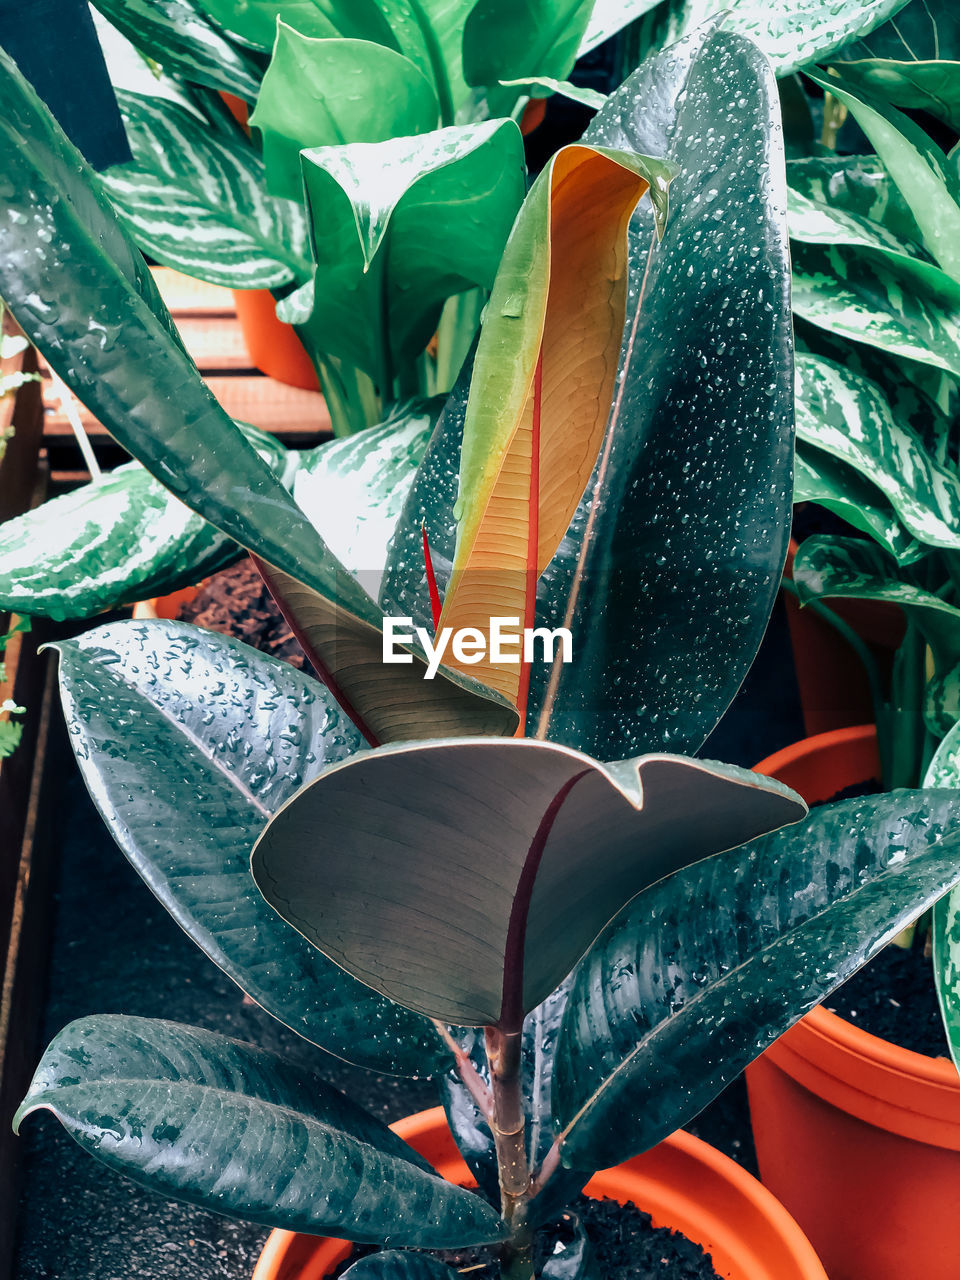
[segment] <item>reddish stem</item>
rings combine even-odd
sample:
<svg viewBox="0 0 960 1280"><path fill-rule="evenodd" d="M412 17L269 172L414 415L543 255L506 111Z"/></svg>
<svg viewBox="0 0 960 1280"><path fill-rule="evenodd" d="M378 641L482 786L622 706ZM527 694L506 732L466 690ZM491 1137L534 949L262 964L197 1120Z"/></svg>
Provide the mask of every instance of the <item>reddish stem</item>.
<svg viewBox="0 0 960 1280"><path fill-rule="evenodd" d="M431 608L434 631L435 636L438 627L442 609L440 597L429 545L425 522L422 522L421 528L424 558Z"/></svg>

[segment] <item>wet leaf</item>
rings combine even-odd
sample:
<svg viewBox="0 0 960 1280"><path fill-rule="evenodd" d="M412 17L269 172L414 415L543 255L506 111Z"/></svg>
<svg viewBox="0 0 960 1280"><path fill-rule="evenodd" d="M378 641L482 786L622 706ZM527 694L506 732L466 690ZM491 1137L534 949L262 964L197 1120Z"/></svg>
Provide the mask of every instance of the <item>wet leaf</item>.
<svg viewBox="0 0 960 1280"><path fill-rule="evenodd" d="M343 1280L457 1280L460 1274L439 1260L428 1255L392 1250L384 1250L364 1257L342 1272Z"/></svg>
<svg viewBox="0 0 960 1280"><path fill-rule="evenodd" d="M361 737L324 688L288 665L217 634L179 622L114 623L59 644L61 697L79 767L101 813L125 855L178 923L217 965L266 1010L303 1037L344 1058L380 1070L414 1075L450 1061L429 1024L388 1002L331 963L265 904L249 873L249 852L270 815L326 765L349 756L361 746Z"/></svg>
<svg viewBox="0 0 960 1280"><path fill-rule="evenodd" d="M273 195L299 201L303 195L300 158L301 149L350 143L375 143L406 135L423 134L437 127L440 111L432 84L411 61L395 50L369 41L346 39L313 39L280 22L273 53L250 123L261 135L268 186Z"/></svg>
<svg viewBox="0 0 960 1280"><path fill-rule="evenodd" d="M834 211L852 214L888 231L900 241L915 245L922 244L922 233L906 201L878 157L873 155L856 156L823 156L788 161L787 168L789 190L828 206Z"/></svg>
<svg viewBox="0 0 960 1280"><path fill-rule="evenodd" d="M606 923L633 894L680 866L801 816L804 807L795 794L741 769L666 755L604 765L568 749L524 738L448 740L382 748L327 771L291 799L268 824L252 855L253 876L268 902L294 927L352 974L402 1005L441 1020L466 1025L498 1024L510 1031L561 982Z"/></svg>
<svg viewBox="0 0 960 1280"><path fill-rule="evenodd" d="M226 1215L276 1228L320 1234L331 1232L356 1240L439 1248L499 1240L503 1230L499 1217L481 1198L442 1179L384 1125L314 1074L272 1053L208 1031L150 1019L102 1015L71 1022L47 1048L14 1125L39 1108L50 1109L79 1144L112 1168L150 1189Z"/></svg>
<svg viewBox="0 0 960 1280"><path fill-rule="evenodd" d="M692 1118L765 1048L882 948L904 926L960 879L960 796L950 791L901 792L834 803L813 811L805 822L684 870L642 894L606 930L579 967L560 1034L552 1099L564 1163L604 1168L648 1149Z"/></svg>
<svg viewBox="0 0 960 1280"><path fill-rule="evenodd" d="M951 1056L960 1071L960 888L955 886L935 904L933 915L933 968L938 1000ZM924 780L924 787L960 789L960 720L951 728L941 742L928 767Z"/></svg>

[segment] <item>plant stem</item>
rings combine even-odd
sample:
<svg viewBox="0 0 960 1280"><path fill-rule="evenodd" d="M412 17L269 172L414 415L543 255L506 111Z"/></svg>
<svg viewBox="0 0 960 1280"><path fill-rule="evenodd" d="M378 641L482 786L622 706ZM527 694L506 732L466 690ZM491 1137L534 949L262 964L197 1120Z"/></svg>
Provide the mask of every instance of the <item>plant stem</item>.
<svg viewBox="0 0 960 1280"><path fill-rule="evenodd" d="M848 115L848 108L831 94L825 91L824 96L824 111L821 138L822 145L832 151L836 151L837 139L838 135Z"/></svg>
<svg viewBox="0 0 960 1280"><path fill-rule="evenodd" d="M501 1269L504 1280L532 1280L531 1233L525 1216L531 1192L531 1177L525 1142L525 1117L522 1099L521 1072L522 1029L506 1030L496 1027L487 1027L484 1033L492 1087L493 1113L490 1122L496 1150L503 1217L511 1229L511 1238L501 1254Z"/></svg>

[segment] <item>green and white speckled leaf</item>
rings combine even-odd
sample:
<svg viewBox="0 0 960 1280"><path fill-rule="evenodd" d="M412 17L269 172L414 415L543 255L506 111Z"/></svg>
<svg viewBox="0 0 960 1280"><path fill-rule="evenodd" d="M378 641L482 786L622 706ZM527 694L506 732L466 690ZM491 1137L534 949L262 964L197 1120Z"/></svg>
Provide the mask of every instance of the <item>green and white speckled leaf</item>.
<svg viewBox="0 0 960 1280"><path fill-rule="evenodd" d="M833 66L826 76L811 75L812 79L846 106L868 138L910 207L930 252L939 265L956 280L960 281L960 208L957 203L960 188L944 154L918 124L895 108L875 100L866 101L852 90L842 71Z"/></svg>
<svg viewBox="0 0 960 1280"><path fill-rule="evenodd" d="M585 32L581 43L578 56L583 56L626 26L654 8L660 0L596 0Z"/></svg>
<svg viewBox="0 0 960 1280"><path fill-rule="evenodd" d="M916 279L904 275L891 261L871 260L854 249L837 245L809 245L800 243L794 246L792 299L795 312L805 320L843 337L875 346L887 352L931 365L960 376L960 309L956 301L921 290Z"/></svg>
<svg viewBox="0 0 960 1280"><path fill-rule="evenodd" d="M766 0L668 0L657 20L655 37L661 47L673 43L716 15L725 13L725 27L754 41L772 63L777 75L785 75L813 63L822 61L847 42L871 31L903 7L905 0L775 0L774 4Z"/></svg>
<svg viewBox="0 0 960 1280"><path fill-rule="evenodd" d="M957 665L947 666L927 679L923 692L922 714L924 722L932 735L938 738L949 732L960 718L960 660Z"/></svg>
<svg viewBox="0 0 960 1280"><path fill-rule="evenodd" d="M960 795L950 791L902 791L836 803L813 811L803 823L687 869L644 892L607 929L578 968L560 1034L553 1080L553 1108L564 1164L603 1169L647 1149L691 1119L773 1041L869 959L902 928L960 879Z"/></svg>
<svg viewBox="0 0 960 1280"><path fill-rule="evenodd" d="M301 206L269 197L266 191L263 162L239 133L218 132L185 108L165 99L121 91L117 93L134 161L112 167L100 176L122 222L141 248L161 263L208 282L236 289L275 288L307 279L311 270L306 222Z"/></svg>
<svg viewBox="0 0 960 1280"><path fill-rule="evenodd" d="M137 49L172 73L178 74L188 81L234 94L251 103L256 99L262 74L255 60L245 51L235 45L207 19L201 5L192 0L95 0L95 6Z"/></svg>
<svg viewBox="0 0 960 1280"><path fill-rule="evenodd" d="M242 552L236 543L180 502L138 463L133 462L0 525L0 610L58 620L87 618L105 610L186 587L238 558ZM289 486L297 460L271 435L238 423L247 438Z"/></svg>
<svg viewBox="0 0 960 1280"><path fill-rule="evenodd" d="M851 467L831 456L798 440L794 481L794 503L814 502L834 512L854 527L870 535L901 564L909 564L923 554L923 549L906 533L891 507L873 485L867 482ZM798 427L804 415L798 404Z"/></svg>
<svg viewBox="0 0 960 1280"><path fill-rule="evenodd" d="M525 192L522 137L514 121L501 120L437 130L420 136L308 150L301 157L316 260L315 280L280 303L279 316L299 325L309 346L366 370L381 388L392 388L395 375L419 356L434 333L446 298L472 287L491 288L505 244Z"/></svg>
<svg viewBox="0 0 960 1280"><path fill-rule="evenodd" d="M118 845L161 902L204 952L263 1008L305 1038L348 1060L376 1069L415 1075L449 1062L430 1024L380 997L336 967L271 910L257 890L249 871L249 853L270 815L325 766L349 756L363 744L360 735L324 687L286 664L211 631L176 622L113 623L59 644L61 695L75 753L87 786Z"/></svg>
<svg viewBox="0 0 960 1280"><path fill-rule="evenodd" d="M933 911L933 967L938 1000L952 1058L960 1071L960 888L955 887L938 901ZM960 789L960 721L956 721L942 740L927 770L924 780L924 787Z"/></svg>
<svg viewBox="0 0 960 1280"><path fill-rule="evenodd" d="M793 575L802 602L834 597L884 601L898 605L910 613L933 651L938 671L954 667L960 660L960 609L910 580L878 546L855 538L815 536L807 539L801 544L794 562Z"/></svg>
<svg viewBox="0 0 960 1280"><path fill-rule="evenodd" d="M886 230L902 242L914 245L922 244L922 234L908 205L877 156L824 156L787 161L787 174L790 191L829 206L834 211L848 213Z"/></svg>
<svg viewBox="0 0 960 1280"><path fill-rule="evenodd" d="M341 440L330 441L301 456L293 487L294 498L339 560L376 598L390 540L443 403L439 400L403 408L384 423Z"/></svg>
<svg viewBox="0 0 960 1280"><path fill-rule="evenodd" d="M375 144L395 137L424 134L438 127L440 111L432 83L414 63L393 49L367 41L348 39L312 39L281 23L278 29L276 43L250 123L261 136L268 188L274 195L301 201L303 193L300 154L303 149L357 143Z"/></svg>
<svg viewBox="0 0 960 1280"><path fill-rule="evenodd" d="M280 1056L209 1031L151 1019L100 1014L70 1023L47 1048L14 1125L39 1108L50 1109L83 1149L150 1190L230 1216L276 1228L319 1234L332 1233L362 1242L441 1248L499 1240L504 1229L498 1214L478 1196L441 1178L388 1128L310 1070L292 1064Z"/></svg>
<svg viewBox="0 0 960 1280"><path fill-rule="evenodd" d="M878 387L835 363L807 355L797 355L797 437L852 466L883 493L910 534L924 545L960 549L960 482L954 470L938 463L930 456L922 441L904 424L898 422Z"/></svg>

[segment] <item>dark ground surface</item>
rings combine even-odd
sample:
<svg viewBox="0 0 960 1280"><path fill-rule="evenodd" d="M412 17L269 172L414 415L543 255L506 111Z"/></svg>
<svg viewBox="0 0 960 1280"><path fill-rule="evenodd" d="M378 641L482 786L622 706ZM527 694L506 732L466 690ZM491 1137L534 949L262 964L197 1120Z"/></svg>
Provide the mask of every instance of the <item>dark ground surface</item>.
<svg viewBox="0 0 960 1280"><path fill-rule="evenodd" d="M911 950L889 946L825 1002L825 1006L865 1030L901 1046L932 1057L949 1057L949 1050L936 996L931 958L923 954L922 948Z"/></svg>
<svg viewBox="0 0 960 1280"><path fill-rule="evenodd" d="M255 1042L318 1065L332 1082L389 1122L436 1103L432 1083L385 1079L346 1065L310 1047L255 1006L243 1003L241 992L209 962L164 911L115 846L71 762L56 797L61 863L52 938L51 975L45 1017L44 1044L72 1019L92 1013L119 1013L173 1019ZM268 1231L155 1197L106 1169L76 1146L50 1114L37 1113L24 1124L19 1246L15 1274L17 1280L239 1280L249 1277ZM705 755L747 765L802 735L795 689L783 683L785 621L776 614L767 640L732 713L708 742ZM744 1088L739 1080L690 1126L691 1130L756 1172ZM676 1279L705 1273L680 1270Z"/></svg>

